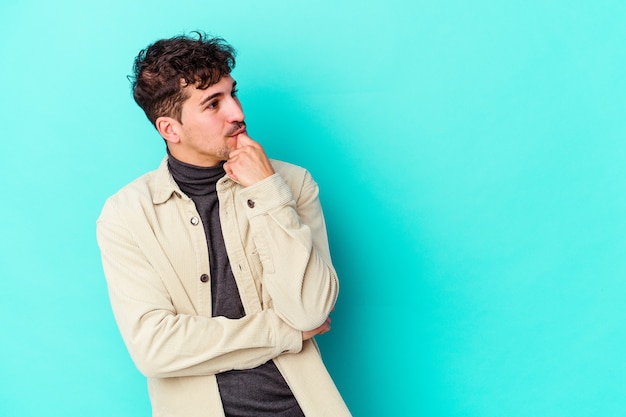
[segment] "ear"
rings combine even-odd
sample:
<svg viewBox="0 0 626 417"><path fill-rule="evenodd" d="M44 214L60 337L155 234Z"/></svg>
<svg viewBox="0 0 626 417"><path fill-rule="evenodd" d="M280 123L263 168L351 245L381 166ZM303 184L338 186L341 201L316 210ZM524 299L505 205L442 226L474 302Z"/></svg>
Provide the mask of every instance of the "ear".
<svg viewBox="0 0 626 417"><path fill-rule="evenodd" d="M179 134L180 130L180 124L176 119L169 117L163 116L157 118L155 122L155 126L158 131L163 138L168 142L175 143L179 143L181 139Z"/></svg>

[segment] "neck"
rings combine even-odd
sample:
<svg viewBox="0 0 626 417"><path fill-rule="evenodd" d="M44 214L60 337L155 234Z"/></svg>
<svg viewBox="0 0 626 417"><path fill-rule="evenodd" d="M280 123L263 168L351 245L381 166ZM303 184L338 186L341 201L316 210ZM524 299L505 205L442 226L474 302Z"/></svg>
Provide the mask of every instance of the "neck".
<svg viewBox="0 0 626 417"><path fill-rule="evenodd" d="M168 168L174 179L184 193L188 195L204 195L215 192L217 181L222 178L225 174L223 167L224 162L221 162L214 166L206 167L198 166L183 162L177 159L168 151Z"/></svg>

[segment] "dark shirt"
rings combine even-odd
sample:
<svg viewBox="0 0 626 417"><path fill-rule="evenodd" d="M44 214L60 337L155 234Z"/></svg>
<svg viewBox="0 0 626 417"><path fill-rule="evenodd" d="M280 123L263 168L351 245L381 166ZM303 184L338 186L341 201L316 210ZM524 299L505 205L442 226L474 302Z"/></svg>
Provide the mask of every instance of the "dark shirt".
<svg viewBox="0 0 626 417"><path fill-rule="evenodd" d="M168 166L170 172L181 190L192 199L200 216L205 232L209 255L212 301L212 317L221 316L233 319L237 319L246 316L227 254L222 233L219 215L219 203L216 187L217 181L225 175L222 163L213 167L199 167L181 162L169 155ZM224 410L227 417L305 417L290 389L272 360L256 368L245 370L232 370L216 375Z"/></svg>

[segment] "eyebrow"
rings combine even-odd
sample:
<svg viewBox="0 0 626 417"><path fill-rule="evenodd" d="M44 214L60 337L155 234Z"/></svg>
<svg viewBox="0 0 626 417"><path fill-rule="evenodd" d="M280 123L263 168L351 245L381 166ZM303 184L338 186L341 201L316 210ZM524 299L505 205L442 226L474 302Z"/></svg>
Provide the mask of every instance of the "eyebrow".
<svg viewBox="0 0 626 417"><path fill-rule="evenodd" d="M221 96L225 94L222 92L218 92L216 93L215 93L202 99L199 104L200 106L204 106L207 102L213 99ZM231 88L231 92L235 90L237 85L237 82L235 81L234 80Z"/></svg>

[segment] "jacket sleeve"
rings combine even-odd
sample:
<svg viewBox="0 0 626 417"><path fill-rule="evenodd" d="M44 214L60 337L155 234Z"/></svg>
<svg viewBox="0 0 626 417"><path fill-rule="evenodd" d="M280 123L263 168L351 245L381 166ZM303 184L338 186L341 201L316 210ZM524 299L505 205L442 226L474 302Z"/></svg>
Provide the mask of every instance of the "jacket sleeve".
<svg viewBox="0 0 626 417"><path fill-rule="evenodd" d="M97 223L97 236L112 307L120 331L129 352L139 370L148 377L165 377L209 375L235 369L247 369L255 367L285 352L298 353L302 347L301 333L288 326L271 308L236 320L222 317L209 317L197 314L182 285L176 280L163 280L162 275L170 273L171 267L166 256L159 256L160 247L150 239L140 245L134 235L138 229L136 224L130 229L127 222L133 221L120 214L114 199L108 199Z"/></svg>
<svg viewBox="0 0 626 417"><path fill-rule="evenodd" d="M263 280L277 314L292 327L304 331L319 327L326 319L334 307L338 293L338 280L331 259L325 223L319 198L318 186L307 171L301 169L286 173L289 177L289 186L281 174L277 173L259 183L241 190L239 196L246 209L253 238L257 247L263 267Z"/></svg>

